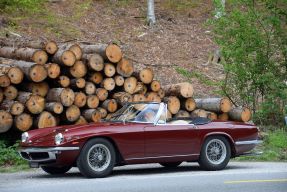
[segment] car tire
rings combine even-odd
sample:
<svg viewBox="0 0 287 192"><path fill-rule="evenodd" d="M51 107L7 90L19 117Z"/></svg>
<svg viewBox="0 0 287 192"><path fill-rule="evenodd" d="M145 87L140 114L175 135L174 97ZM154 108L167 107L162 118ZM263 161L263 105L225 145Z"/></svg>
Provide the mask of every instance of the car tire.
<svg viewBox="0 0 287 192"><path fill-rule="evenodd" d="M213 137L209 137L205 140L201 149L199 160L200 167L205 170L209 170L212 171L224 169L227 165L230 159L231 155L231 149L230 144L226 138L222 136L211 136Z"/></svg>
<svg viewBox="0 0 287 192"><path fill-rule="evenodd" d="M169 168L174 168L179 166L182 162L169 162L167 163L159 163L161 166Z"/></svg>
<svg viewBox="0 0 287 192"><path fill-rule="evenodd" d="M71 166L58 167L50 166L43 166L41 167L43 171L52 175L63 174L67 172L71 169Z"/></svg>
<svg viewBox="0 0 287 192"><path fill-rule="evenodd" d="M97 138L91 140L86 143L82 149L80 154L77 160L77 165L82 175L83 175L90 178L99 178L104 177L110 174L115 164L116 159L116 155L115 150L113 146L108 140L101 138Z"/></svg>

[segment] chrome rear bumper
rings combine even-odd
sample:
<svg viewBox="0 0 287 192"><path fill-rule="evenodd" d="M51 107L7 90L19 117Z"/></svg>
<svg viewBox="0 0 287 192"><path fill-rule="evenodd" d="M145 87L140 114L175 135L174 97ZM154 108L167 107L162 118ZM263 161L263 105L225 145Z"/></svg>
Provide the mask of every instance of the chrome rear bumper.
<svg viewBox="0 0 287 192"><path fill-rule="evenodd" d="M261 140L249 140L245 141L237 141L236 140L235 145L257 145L263 143L263 141Z"/></svg>
<svg viewBox="0 0 287 192"><path fill-rule="evenodd" d="M22 148L18 151L22 158L29 161L30 162L48 162L56 160L56 154L62 153L60 152L63 151L68 151L79 150L79 147L49 147L45 148L35 147L32 147L28 148Z"/></svg>

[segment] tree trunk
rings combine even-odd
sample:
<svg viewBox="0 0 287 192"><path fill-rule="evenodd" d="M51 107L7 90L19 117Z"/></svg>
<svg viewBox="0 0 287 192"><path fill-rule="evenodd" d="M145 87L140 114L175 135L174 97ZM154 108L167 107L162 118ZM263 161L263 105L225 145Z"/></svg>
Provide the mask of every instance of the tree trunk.
<svg viewBox="0 0 287 192"><path fill-rule="evenodd" d="M96 85L95 87L94 83L90 82L86 82L85 88L85 92L88 96L89 95L95 94L96 90Z"/></svg>
<svg viewBox="0 0 287 192"><path fill-rule="evenodd" d="M89 110L84 110L82 113L83 117L89 122L100 122L101 118L101 114L99 110L95 109L87 109Z"/></svg>
<svg viewBox="0 0 287 192"><path fill-rule="evenodd" d="M87 98L87 107L91 109L94 109L98 107L99 105L99 98L95 95L89 95Z"/></svg>
<svg viewBox="0 0 287 192"><path fill-rule="evenodd" d="M120 87L124 85L125 80L123 76L119 75L116 75L114 78L114 79L116 86Z"/></svg>
<svg viewBox="0 0 287 192"><path fill-rule="evenodd" d="M13 100L17 97L18 93L18 91L16 87L12 85L9 86L4 88L3 90L4 90L3 92L6 99Z"/></svg>
<svg viewBox="0 0 287 192"><path fill-rule="evenodd" d="M222 121L228 121L229 120L229 116L228 113L222 113L218 115L218 119Z"/></svg>
<svg viewBox="0 0 287 192"><path fill-rule="evenodd" d="M0 73L5 74L9 77L11 83L14 84L18 84L22 82L24 77L24 75L22 71L19 67L14 67L9 65L1 64L0 65Z"/></svg>
<svg viewBox="0 0 287 192"><path fill-rule="evenodd" d="M54 88L50 89L46 97L47 101L52 102L60 102L64 105L63 106L67 107L71 106L74 103L75 95L72 89L66 88Z"/></svg>
<svg viewBox="0 0 287 192"><path fill-rule="evenodd" d="M84 54L83 57L83 59L89 68L90 69L94 70L95 71L102 71L104 68L104 62L103 57L98 54Z"/></svg>
<svg viewBox="0 0 287 192"><path fill-rule="evenodd" d="M163 88L165 92L166 96L174 96L186 98L192 97L193 93L193 87L190 83L186 82L182 83L174 84L163 86Z"/></svg>
<svg viewBox="0 0 287 192"><path fill-rule="evenodd" d="M126 92L117 92L112 95L113 100L114 98L118 104L118 105L122 106L126 103L128 102L132 102L132 95Z"/></svg>
<svg viewBox="0 0 287 192"><path fill-rule="evenodd" d="M134 77L130 77L126 78L126 79L124 83L124 90L128 93L133 94L135 89L137 85L137 79Z"/></svg>
<svg viewBox="0 0 287 192"><path fill-rule="evenodd" d="M146 95L146 101L155 102L161 102L161 99L156 92L148 92Z"/></svg>
<svg viewBox="0 0 287 192"><path fill-rule="evenodd" d="M25 108L23 104L17 101L11 100L6 99L6 100L3 101L0 105L0 110L4 110L10 113L12 114L10 115L19 115L23 113L24 112L24 108Z"/></svg>
<svg viewBox="0 0 287 192"><path fill-rule="evenodd" d="M108 97L108 91L106 89L102 88L97 88L96 90L96 94L100 101L103 101L107 99Z"/></svg>
<svg viewBox="0 0 287 192"><path fill-rule="evenodd" d="M171 97L166 97L162 100L166 103L167 103L167 107L171 114L175 114L178 113L179 109L180 111L180 101L177 97L173 96L169 96Z"/></svg>
<svg viewBox="0 0 287 192"><path fill-rule="evenodd" d="M134 70L134 67L132 63L128 60L124 58L119 61L121 62L118 62L116 69L117 73L124 77L129 77L133 74Z"/></svg>
<svg viewBox="0 0 287 192"><path fill-rule="evenodd" d="M107 115L107 110L103 108L99 107L97 109L101 114L101 118L104 119Z"/></svg>
<svg viewBox="0 0 287 192"><path fill-rule="evenodd" d="M0 110L0 133L2 133L6 132L12 127L13 121L12 115L8 112L3 110Z"/></svg>
<svg viewBox="0 0 287 192"><path fill-rule="evenodd" d="M153 81L154 75L154 73L152 69L150 68L146 68L144 69L143 69L139 72L135 72L134 75L138 79L145 84L149 84Z"/></svg>
<svg viewBox="0 0 287 192"><path fill-rule="evenodd" d="M228 117L229 115L230 119L238 121L246 122L250 120L252 115L250 110L248 108L244 107L238 107L231 109L228 113Z"/></svg>
<svg viewBox="0 0 287 192"><path fill-rule="evenodd" d="M156 20L155 20L154 5L154 0L148 0L147 3L148 3L147 6L148 6L147 11L147 19L149 26L151 26L155 24Z"/></svg>
<svg viewBox="0 0 287 192"><path fill-rule="evenodd" d="M145 94L136 94L134 95L133 96L133 97L132 101L135 102L143 102L147 100L147 98L143 95Z"/></svg>
<svg viewBox="0 0 287 192"><path fill-rule="evenodd" d="M58 64L54 63L47 63L49 64L45 64L45 69L46 67L48 77L52 79L56 79L58 76L59 78L59 76L61 72L60 66Z"/></svg>
<svg viewBox="0 0 287 192"><path fill-rule="evenodd" d="M34 114L38 114L42 112L44 110L45 106L45 99L43 97L36 95L32 95L32 93L28 92L18 92L18 94L17 101L18 101L24 104L29 111L30 113Z"/></svg>
<svg viewBox="0 0 287 192"><path fill-rule="evenodd" d="M109 112L113 113L117 110L118 106L116 100L114 99L109 99L105 100L102 104L102 107L108 111Z"/></svg>
<svg viewBox="0 0 287 192"><path fill-rule="evenodd" d="M104 69L104 73L107 77L111 77L114 76L115 72L116 74L116 69L114 65L110 63L105 63Z"/></svg>
<svg viewBox="0 0 287 192"><path fill-rule="evenodd" d="M15 116L14 121L15 128L21 131L22 132L28 131L32 126L33 124L33 119L30 114L25 113L23 113L17 116Z"/></svg>
<svg viewBox="0 0 287 192"><path fill-rule="evenodd" d="M69 87L70 85L70 78L68 76L62 75L60 76L55 80L57 81L54 81L55 85L58 86L65 88Z"/></svg>
<svg viewBox="0 0 287 192"><path fill-rule="evenodd" d="M57 126L57 121L56 117L51 114L50 112L44 111L36 118L35 123L36 127L40 128L44 128Z"/></svg>
<svg viewBox="0 0 287 192"><path fill-rule="evenodd" d="M152 91L157 92L161 89L161 85L159 81L155 80L154 79L151 83L150 88Z"/></svg>
<svg viewBox="0 0 287 192"><path fill-rule="evenodd" d="M44 97L46 96L49 90L49 86L47 82L36 83L30 82L31 83L26 83L20 88L23 90L27 92L30 92L34 94L34 95L38 95Z"/></svg>
<svg viewBox="0 0 287 192"><path fill-rule="evenodd" d="M3 64L11 66L15 66L19 67L28 79L35 82L40 82L46 79L47 77L47 70L45 69L45 65L41 65L30 62L20 61L10 59L0 58L0 63Z"/></svg>
<svg viewBox="0 0 287 192"><path fill-rule="evenodd" d="M42 42L44 41L11 41L7 39L0 41L1 46L5 46L21 48L26 47L36 49L42 49L46 51L46 52L50 54L54 54L58 49L56 42L52 41Z"/></svg>
<svg viewBox="0 0 287 192"><path fill-rule="evenodd" d="M46 52L42 50L30 48L20 48L4 47L0 47L0 57L3 57L13 59L22 60L27 61L34 62L37 64L44 64L47 62L48 58L48 56Z"/></svg>
<svg viewBox="0 0 287 192"><path fill-rule="evenodd" d="M101 86L107 90L110 91L114 90L115 86L115 82L113 78L105 78L102 82Z"/></svg>
<svg viewBox="0 0 287 192"><path fill-rule="evenodd" d="M75 94L75 98L74 105L75 105L80 108L85 106L87 101L87 96L82 92L76 92Z"/></svg>
<svg viewBox="0 0 287 192"><path fill-rule="evenodd" d="M206 110L219 113L222 112L229 112L231 109L232 105L229 99L225 97L221 98L213 98L199 99L195 99L196 104L197 108L205 109Z"/></svg>
<svg viewBox="0 0 287 192"><path fill-rule="evenodd" d="M7 74L0 73L0 87L8 87L10 84L11 83L9 78Z"/></svg>
<svg viewBox="0 0 287 192"><path fill-rule="evenodd" d="M86 80L83 78L78 78L76 79L71 79L70 82L70 87L73 89L83 89L86 85Z"/></svg>
<svg viewBox="0 0 287 192"><path fill-rule="evenodd" d="M81 46L83 50L84 53L89 54L94 54L96 53L100 55L106 60L111 61L109 62L115 63L119 62L122 58L122 54L121 50L118 45L112 44L108 44L110 45L104 44L98 44L86 45L82 44Z"/></svg>
<svg viewBox="0 0 287 192"><path fill-rule="evenodd" d="M61 114L63 111L63 105L59 102L48 102L50 103L46 103L45 106L45 110L49 112L57 114Z"/></svg>
<svg viewBox="0 0 287 192"><path fill-rule="evenodd" d="M202 109L197 109L191 112L191 117L194 118L198 117L207 118L208 116L208 115L207 111L206 111Z"/></svg>
<svg viewBox="0 0 287 192"><path fill-rule="evenodd" d="M194 99L192 98L188 98L181 101L181 108L190 112L194 110L195 110L196 106L196 103Z"/></svg>
<svg viewBox="0 0 287 192"><path fill-rule="evenodd" d="M68 107L65 112L65 116L63 118L64 121L73 122L77 121L79 118L81 114L80 110L77 106L73 105L72 105Z"/></svg>
<svg viewBox="0 0 287 192"><path fill-rule="evenodd" d="M76 57L74 53L72 51L63 49L64 48L60 48L52 57L52 62L55 63L56 63L62 66L73 66L76 61Z"/></svg>
<svg viewBox="0 0 287 192"><path fill-rule="evenodd" d="M179 111L180 112L176 113L175 118L186 118L190 117L190 115L187 111L183 110L179 110Z"/></svg>
<svg viewBox="0 0 287 192"><path fill-rule="evenodd" d="M82 116L80 116L78 120L73 124L78 125L84 125L88 123L86 119Z"/></svg>
<svg viewBox="0 0 287 192"><path fill-rule="evenodd" d="M100 72L96 72L94 73L93 73L90 75L89 80L96 84L100 84L103 80L103 76Z"/></svg>
<svg viewBox="0 0 287 192"><path fill-rule="evenodd" d="M84 77L87 73L87 67L84 62L80 61L76 61L74 65L73 66L69 68L69 74L74 77L76 78L80 78Z"/></svg>

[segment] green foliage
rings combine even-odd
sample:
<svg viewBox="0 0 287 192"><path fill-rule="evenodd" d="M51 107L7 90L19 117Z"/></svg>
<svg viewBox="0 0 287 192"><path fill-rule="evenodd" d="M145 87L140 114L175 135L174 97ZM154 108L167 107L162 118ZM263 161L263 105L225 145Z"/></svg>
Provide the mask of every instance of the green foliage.
<svg viewBox="0 0 287 192"><path fill-rule="evenodd" d="M8 146L6 142L4 140L0 140L0 167L7 166L16 165L14 166L24 165L22 164L27 164L20 156L17 152L17 149L19 145L19 143L17 143L11 146Z"/></svg>
<svg viewBox="0 0 287 192"><path fill-rule="evenodd" d="M259 150L263 152L263 154L259 156L249 156L236 158L236 160L241 160L268 161L287 161L287 134L286 130L279 129L275 131L271 132L270 130L267 135L264 137L262 146L259 146L257 150Z"/></svg>
<svg viewBox="0 0 287 192"><path fill-rule="evenodd" d="M200 1L196 0L165 0L167 1L163 1L162 4L165 8L177 11L186 11L192 8L195 8L199 6Z"/></svg>
<svg viewBox="0 0 287 192"><path fill-rule="evenodd" d="M278 124L283 123L284 106L287 99L287 89L286 85L287 75L287 29L286 25L287 15L287 3L283 0L261 0L257 1L251 0L239 0L235 1L230 1L225 15L217 19L210 21L214 34L214 38L216 42L221 48L221 52L225 60L223 66L226 73L226 80L223 86L223 92L231 98L235 98L235 102L239 105L249 106L255 112L254 119L257 123L266 124Z"/></svg>
<svg viewBox="0 0 287 192"><path fill-rule="evenodd" d="M39 10L41 6L45 1L46 0L0 0L0 12L7 12L9 13L14 11L27 12L29 11L30 13L39 11Z"/></svg>

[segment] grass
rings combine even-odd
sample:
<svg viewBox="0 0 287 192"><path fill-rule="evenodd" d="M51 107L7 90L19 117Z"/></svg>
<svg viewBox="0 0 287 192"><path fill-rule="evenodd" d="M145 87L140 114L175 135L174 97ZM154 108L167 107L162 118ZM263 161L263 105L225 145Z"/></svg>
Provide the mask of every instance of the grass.
<svg viewBox="0 0 287 192"><path fill-rule="evenodd" d="M258 156L253 156L239 157L234 160L243 161L287 161L287 134L286 129L279 129L281 130L270 131L264 136L262 145L258 146L258 150L263 152L263 154Z"/></svg>

